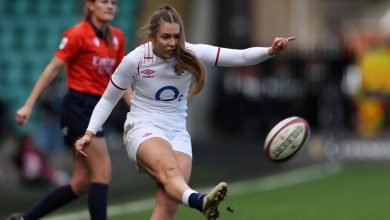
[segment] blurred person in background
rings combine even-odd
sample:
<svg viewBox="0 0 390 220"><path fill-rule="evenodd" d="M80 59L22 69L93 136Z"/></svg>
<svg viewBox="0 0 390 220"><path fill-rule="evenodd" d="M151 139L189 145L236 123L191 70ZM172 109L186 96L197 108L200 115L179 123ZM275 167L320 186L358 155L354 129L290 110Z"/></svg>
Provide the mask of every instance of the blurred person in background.
<svg viewBox="0 0 390 220"><path fill-rule="evenodd" d="M104 91L110 79L111 75L122 59L125 52L125 38L123 32L110 24L116 14L117 0L86 0L84 6L85 20L65 31L61 43L53 58L46 67L39 78L25 103L16 113L16 122L24 127L28 122L35 104L38 99L55 78L59 75L62 68L66 66L68 92L64 97L61 109L61 131L65 142L71 149L77 138L83 135L87 127L90 116L94 108ZM96 220L107 219L107 197L111 174L111 163L102 126L97 130L96 137L91 143L92 147L87 152L92 156L88 159L79 155L75 155L74 162L73 175L69 184L57 188L45 195L43 199L23 213L10 215L7 219L39 219L53 211L88 193L88 206L91 219ZM123 98L130 105L131 90L130 88Z"/></svg>
<svg viewBox="0 0 390 220"><path fill-rule="evenodd" d="M284 38L275 38L271 47L254 47L242 50L238 50L216 47L204 44L192 44L185 42L185 31L181 17L171 5L164 5L158 10L154 12L149 22L145 27L150 41L137 47L124 58L113 75L103 95L93 111L88 127L83 137L75 143L76 152L91 159L96 156L90 151L100 127L104 124L114 107L130 85L134 90L132 106L125 123L123 139L128 155L137 165L141 172L145 171L157 182L156 203L151 218L153 220L164 220L173 219L180 203L200 211L208 219L217 219L219 215L218 206L227 194L227 183L221 182L207 194L201 194L188 187L192 166L192 153L191 138L186 128L187 100L201 91L206 81L206 73L202 62L212 65L230 67L255 65L275 55L286 47L289 42L295 39L294 37Z"/></svg>
<svg viewBox="0 0 390 220"><path fill-rule="evenodd" d="M379 136L383 133L386 123L389 119L390 81L390 52L388 43L385 42L390 39L384 39L382 43L376 44L362 55L362 56L358 61L358 65L361 75L361 82L360 89L357 95L356 99L358 131L361 136L370 138Z"/></svg>
<svg viewBox="0 0 390 220"><path fill-rule="evenodd" d="M25 185L35 187L58 186L66 177L63 173L54 169L47 161L46 155L38 148L34 139L30 134L24 134L19 139L18 148L14 160L15 164L18 169L21 182ZM65 178L57 178L61 176Z"/></svg>

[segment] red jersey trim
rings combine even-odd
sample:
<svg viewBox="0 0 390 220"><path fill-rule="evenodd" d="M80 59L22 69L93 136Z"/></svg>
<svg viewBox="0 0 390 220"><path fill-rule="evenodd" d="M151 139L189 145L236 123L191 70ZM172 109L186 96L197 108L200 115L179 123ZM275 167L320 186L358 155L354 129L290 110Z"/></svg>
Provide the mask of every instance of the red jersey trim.
<svg viewBox="0 0 390 220"><path fill-rule="evenodd" d="M123 88L119 86L113 82L112 77L110 81L111 81L111 82L114 86L115 87L120 90L126 90L126 88Z"/></svg>
<svg viewBox="0 0 390 220"><path fill-rule="evenodd" d="M150 46L151 42L147 43L148 50L147 48L148 53L145 57L144 55L144 62L149 61L147 60L152 60L153 62L153 52Z"/></svg>
<svg viewBox="0 0 390 220"><path fill-rule="evenodd" d="M141 62L141 61L138 63L137 70L138 75L140 75L140 71L139 70Z"/></svg>
<svg viewBox="0 0 390 220"><path fill-rule="evenodd" d="M217 66L219 58L220 53L220 49L222 48L218 47L217 56L216 57L215 64L213 65Z"/></svg>

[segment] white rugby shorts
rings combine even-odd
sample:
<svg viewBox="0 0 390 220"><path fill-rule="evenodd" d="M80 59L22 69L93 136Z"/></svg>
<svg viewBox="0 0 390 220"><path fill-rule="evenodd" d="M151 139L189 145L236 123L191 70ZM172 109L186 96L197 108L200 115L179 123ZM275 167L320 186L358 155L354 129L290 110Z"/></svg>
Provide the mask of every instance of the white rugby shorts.
<svg viewBox="0 0 390 220"><path fill-rule="evenodd" d="M123 140L128 154L131 160L137 164L137 151L140 145L146 140L153 137L158 137L163 139L170 143L174 151L178 151L186 154L192 157L192 153L191 138L189 134L185 128L177 129L179 127L173 127L168 124L164 124L158 123L158 127L157 125L151 122L147 121L142 121L130 122L128 120L124 128Z"/></svg>

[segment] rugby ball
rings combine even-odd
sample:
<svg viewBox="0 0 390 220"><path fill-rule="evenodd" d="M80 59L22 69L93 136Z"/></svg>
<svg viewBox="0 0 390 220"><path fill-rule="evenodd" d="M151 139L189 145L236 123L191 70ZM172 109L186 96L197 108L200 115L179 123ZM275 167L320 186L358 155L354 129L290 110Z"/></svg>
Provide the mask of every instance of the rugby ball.
<svg viewBox="0 0 390 220"><path fill-rule="evenodd" d="M310 135L310 129L309 125L305 119L297 116L292 116L294 117L289 117L281 121L273 127L266 137L264 148L267 156L271 161L278 162L283 162L288 160L298 152L304 145L308 139Z"/></svg>

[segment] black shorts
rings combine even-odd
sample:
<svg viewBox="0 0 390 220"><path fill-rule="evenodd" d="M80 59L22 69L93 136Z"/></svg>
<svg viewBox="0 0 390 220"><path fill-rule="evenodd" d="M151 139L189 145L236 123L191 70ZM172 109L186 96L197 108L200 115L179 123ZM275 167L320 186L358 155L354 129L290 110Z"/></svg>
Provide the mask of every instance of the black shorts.
<svg viewBox="0 0 390 220"><path fill-rule="evenodd" d="M62 103L60 125L61 123L61 130L64 140L65 144L69 146L73 145L77 139L83 136L88 126L91 115L95 106L99 100L100 96L77 92L72 90L70 90L65 96ZM104 131L102 130L97 132L96 136L100 137L104 136Z"/></svg>

